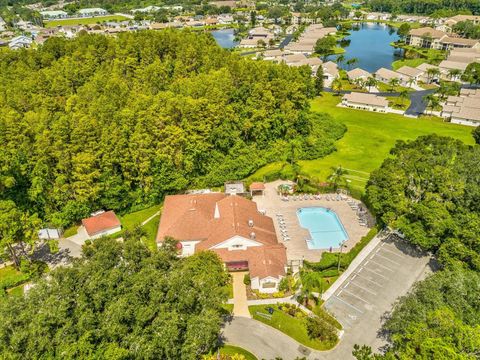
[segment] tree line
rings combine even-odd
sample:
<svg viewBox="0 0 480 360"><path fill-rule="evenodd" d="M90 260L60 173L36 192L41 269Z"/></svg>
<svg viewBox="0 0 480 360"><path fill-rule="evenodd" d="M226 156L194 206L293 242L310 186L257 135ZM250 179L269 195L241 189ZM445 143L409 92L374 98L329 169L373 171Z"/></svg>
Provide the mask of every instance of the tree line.
<svg viewBox="0 0 480 360"><path fill-rule="evenodd" d="M391 157L385 160L381 167L372 174L367 187L367 200L381 222L404 233L407 241L424 250L432 252L441 269L423 281L416 283L410 293L398 300L381 329L389 341L385 354L374 354L371 347L356 345L352 354L359 360L416 359L478 359L480 343L480 239L480 164L480 145L468 146L455 139L430 135L409 142L399 141L391 152ZM476 140L477 129L473 133Z"/></svg>
<svg viewBox="0 0 480 360"><path fill-rule="evenodd" d="M11 201L22 211L37 215L43 222L55 226L68 226L99 207L121 211L160 202L165 194L178 192L186 189L220 185L227 180L244 178L266 163L286 159L285 148L293 148L297 160L318 158L334 150L334 142L344 134L346 128L325 115L312 115L309 111L309 99L316 93L315 80L309 67L297 68L246 59L219 48L210 34L196 34L186 31L170 31L121 34L118 38L81 34L73 40L52 37L36 50L13 51L2 48L0 55L0 200Z"/></svg>
<svg viewBox="0 0 480 360"><path fill-rule="evenodd" d="M401 13L429 15L434 13L451 10L457 12L469 12L473 14L480 14L480 3L475 0L461 0L457 1L443 0L404 0L400 1L392 0L368 0L367 5L372 11L387 12L401 14Z"/></svg>

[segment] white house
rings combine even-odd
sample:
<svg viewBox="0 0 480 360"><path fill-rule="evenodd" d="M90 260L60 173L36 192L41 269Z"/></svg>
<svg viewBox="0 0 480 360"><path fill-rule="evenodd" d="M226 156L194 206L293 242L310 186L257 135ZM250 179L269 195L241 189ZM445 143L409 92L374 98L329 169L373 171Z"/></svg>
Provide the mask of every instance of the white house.
<svg viewBox="0 0 480 360"><path fill-rule="evenodd" d="M84 9L80 9L78 12L79 16L84 17L88 17L103 16L108 15L108 11L105 10L101 8L86 8Z"/></svg>
<svg viewBox="0 0 480 360"><path fill-rule="evenodd" d="M50 20L51 19L58 19L67 18L68 16L67 12L60 10L53 10L49 11L40 11L42 18Z"/></svg>
<svg viewBox="0 0 480 360"><path fill-rule="evenodd" d="M21 35L10 40L10 41L8 45L10 49L15 50L23 48L29 48L33 42L32 38L24 35Z"/></svg>
<svg viewBox="0 0 480 360"><path fill-rule="evenodd" d="M342 106L348 107L356 109L372 111L377 112L387 112L388 108L388 100L384 97L368 93L353 92L344 95L342 99Z"/></svg>

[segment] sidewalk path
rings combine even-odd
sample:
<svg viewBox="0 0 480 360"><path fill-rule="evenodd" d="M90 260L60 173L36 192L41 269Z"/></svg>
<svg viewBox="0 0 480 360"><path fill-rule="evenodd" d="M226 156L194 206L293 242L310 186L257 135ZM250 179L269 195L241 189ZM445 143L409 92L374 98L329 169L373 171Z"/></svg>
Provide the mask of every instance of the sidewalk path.
<svg viewBox="0 0 480 360"><path fill-rule="evenodd" d="M246 289L246 287L243 281L244 277L247 272L232 272L233 286L233 290L234 298L233 305L234 303L233 315L237 317L244 317L249 318L251 317L248 308Z"/></svg>

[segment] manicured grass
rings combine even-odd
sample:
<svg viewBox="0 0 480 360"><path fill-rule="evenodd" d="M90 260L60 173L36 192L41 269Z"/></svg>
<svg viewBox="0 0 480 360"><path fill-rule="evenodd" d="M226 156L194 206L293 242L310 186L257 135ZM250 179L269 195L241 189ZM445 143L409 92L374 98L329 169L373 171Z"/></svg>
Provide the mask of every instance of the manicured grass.
<svg viewBox="0 0 480 360"><path fill-rule="evenodd" d="M427 59L423 58L418 58L414 59L406 59L398 60L393 62L392 65L393 70L396 70L404 66L416 67L422 64L423 63L427 62Z"/></svg>
<svg viewBox="0 0 480 360"><path fill-rule="evenodd" d="M395 92L410 91L408 92L414 91L414 89L407 87L401 86L399 85L392 88L390 85L379 81L376 86L380 92Z"/></svg>
<svg viewBox="0 0 480 360"><path fill-rule="evenodd" d="M336 343L327 342L323 342L317 339L311 339L307 333L306 324L306 315L303 317L293 317L278 309L278 305L271 304L269 305L259 305L249 306L250 313L254 319L273 327L291 337L300 343L311 348L319 350L327 350L333 348ZM257 314L260 313L269 316L269 314L266 309L268 307L272 307L274 310L270 320Z"/></svg>
<svg viewBox="0 0 480 360"><path fill-rule="evenodd" d="M401 110L405 111L409 107L411 102L410 99L403 99L399 97L387 97L387 99L389 102L389 107L393 108L394 109Z"/></svg>
<svg viewBox="0 0 480 360"><path fill-rule="evenodd" d="M159 214L158 216L157 216L142 227L143 229L146 233L146 244L149 248L153 250L157 247L156 238L156 236L158 229L160 218Z"/></svg>
<svg viewBox="0 0 480 360"><path fill-rule="evenodd" d="M29 280L29 275L21 272L17 270L12 266L7 266L0 269L0 289L7 289L12 288L21 284Z"/></svg>
<svg viewBox="0 0 480 360"><path fill-rule="evenodd" d="M24 292L24 285L21 285L17 286L8 290L7 292L9 296L22 296Z"/></svg>
<svg viewBox="0 0 480 360"><path fill-rule="evenodd" d="M423 117L416 119L408 118L401 115L372 112L336 107L342 98L325 92L321 97L315 99L310 103L313 111L329 113L333 118L346 125L348 129L344 137L336 143L337 151L321 159L306 161L300 161L301 171L321 181L326 181L329 175L333 172L333 168L341 166L347 169L348 173L346 177L350 182L351 189L358 193L362 193L369 177L369 173L379 167L397 140L410 140L422 135L434 133L459 139L468 144L474 143L470 127L446 123L439 118L433 117ZM282 164L277 162L266 166L254 174L249 178L269 178L269 174L273 173L281 168Z"/></svg>
<svg viewBox="0 0 480 360"><path fill-rule="evenodd" d="M231 345L224 345L220 350L220 354L233 356L237 354L242 355L244 356L246 360L257 360L257 357L248 351L240 347Z"/></svg>
<svg viewBox="0 0 480 360"><path fill-rule="evenodd" d="M126 214L120 217L120 219L122 226L125 230L132 230L157 212L161 209L162 205L154 205L154 206L138 211Z"/></svg>
<svg viewBox="0 0 480 360"><path fill-rule="evenodd" d="M45 27L50 28L58 26L63 26L86 25L90 25L110 21L114 22L115 21L120 21L129 20L128 18L120 15L111 15L107 16L103 16L87 18L67 19L63 19L48 21L45 22Z"/></svg>

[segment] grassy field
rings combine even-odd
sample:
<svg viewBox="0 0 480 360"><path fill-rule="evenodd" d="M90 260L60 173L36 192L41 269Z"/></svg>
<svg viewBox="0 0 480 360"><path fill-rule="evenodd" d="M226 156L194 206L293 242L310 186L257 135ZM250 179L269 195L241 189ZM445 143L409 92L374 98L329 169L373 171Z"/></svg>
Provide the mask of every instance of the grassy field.
<svg viewBox="0 0 480 360"><path fill-rule="evenodd" d="M29 280L29 275L16 270L13 266L7 266L0 269L0 291L3 291L3 289L8 289L13 288Z"/></svg>
<svg viewBox="0 0 480 360"><path fill-rule="evenodd" d="M311 106L313 111L329 113L334 118L347 126L348 130L344 137L336 143L337 151L321 159L308 161L300 161L301 170L311 176L317 178L321 181L325 181L332 172L334 167L342 166L349 172L346 176L350 183L352 190L363 192L370 172L379 167L397 140L405 140L414 139L419 136L434 133L459 139L468 144L474 144L471 134L472 128L443 122L441 119L432 117L423 117L415 119L393 114L377 113L336 107L341 97L326 93L312 101ZM265 175L281 167L282 163L272 163L261 169L251 177L261 178Z"/></svg>
<svg viewBox="0 0 480 360"><path fill-rule="evenodd" d="M114 234L114 238L122 236L122 233L126 231L131 231L133 230L142 223L161 210L162 206L161 204L150 207L139 211L129 213L118 217L122 225L122 231ZM156 245L155 239L159 223L160 217L161 216L157 215L147 223L141 227L146 233L146 243L150 248L154 248ZM72 226L64 231L64 237L68 237L76 234L79 224L77 224Z"/></svg>
<svg viewBox="0 0 480 360"><path fill-rule="evenodd" d="M220 350L220 354L233 356L233 355L237 354L242 355L244 356L246 360L257 360L257 357L248 351L242 348L236 346L230 345L224 345Z"/></svg>
<svg viewBox="0 0 480 360"><path fill-rule="evenodd" d="M410 105L411 102L410 99L403 99L399 97L387 97L387 99L389 102L389 107L400 110L404 110L403 111L407 110Z"/></svg>
<svg viewBox="0 0 480 360"><path fill-rule="evenodd" d="M396 70L404 66L416 67L422 64L423 63L427 62L427 59L423 58L418 58L414 59L407 59L397 60L392 63L392 66L393 70Z"/></svg>
<svg viewBox="0 0 480 360"><path fill-rule="evenodd" d="M399 85L392 87L388 84L378 81L376 86L380 92L399 92L406 91L410 92L415 90L414 89L407 87L406 87Z"/></svg>
<svg viewBox="0 0 480 360"><path fill-rule="evenodd" d="M50 28L58 26L65 26L84 25L88 25L95 24L103 22L112 21L118 21L129 20L128 18L120 15L109 15L107 16L103 16L87 18L65 19L53 20L45 22L45 27Z"/></svg>
<svg viewBox="0 0 480 360"><path fill-rule="evenodd" d="M278 305L272 305L267 306L273 308L274 310L270 320L265 317L269 315L266 309L266 305L259 305L249 306L250 313L254 319L273 327L291 337L300 343L311 348L319 350L327 350L334 347L336 343L324 342L317 339L311 339L307 333L305 316L301 318L293 317L278 309ZM264 316L258 315L259 314L265 314Z"/></svg>

